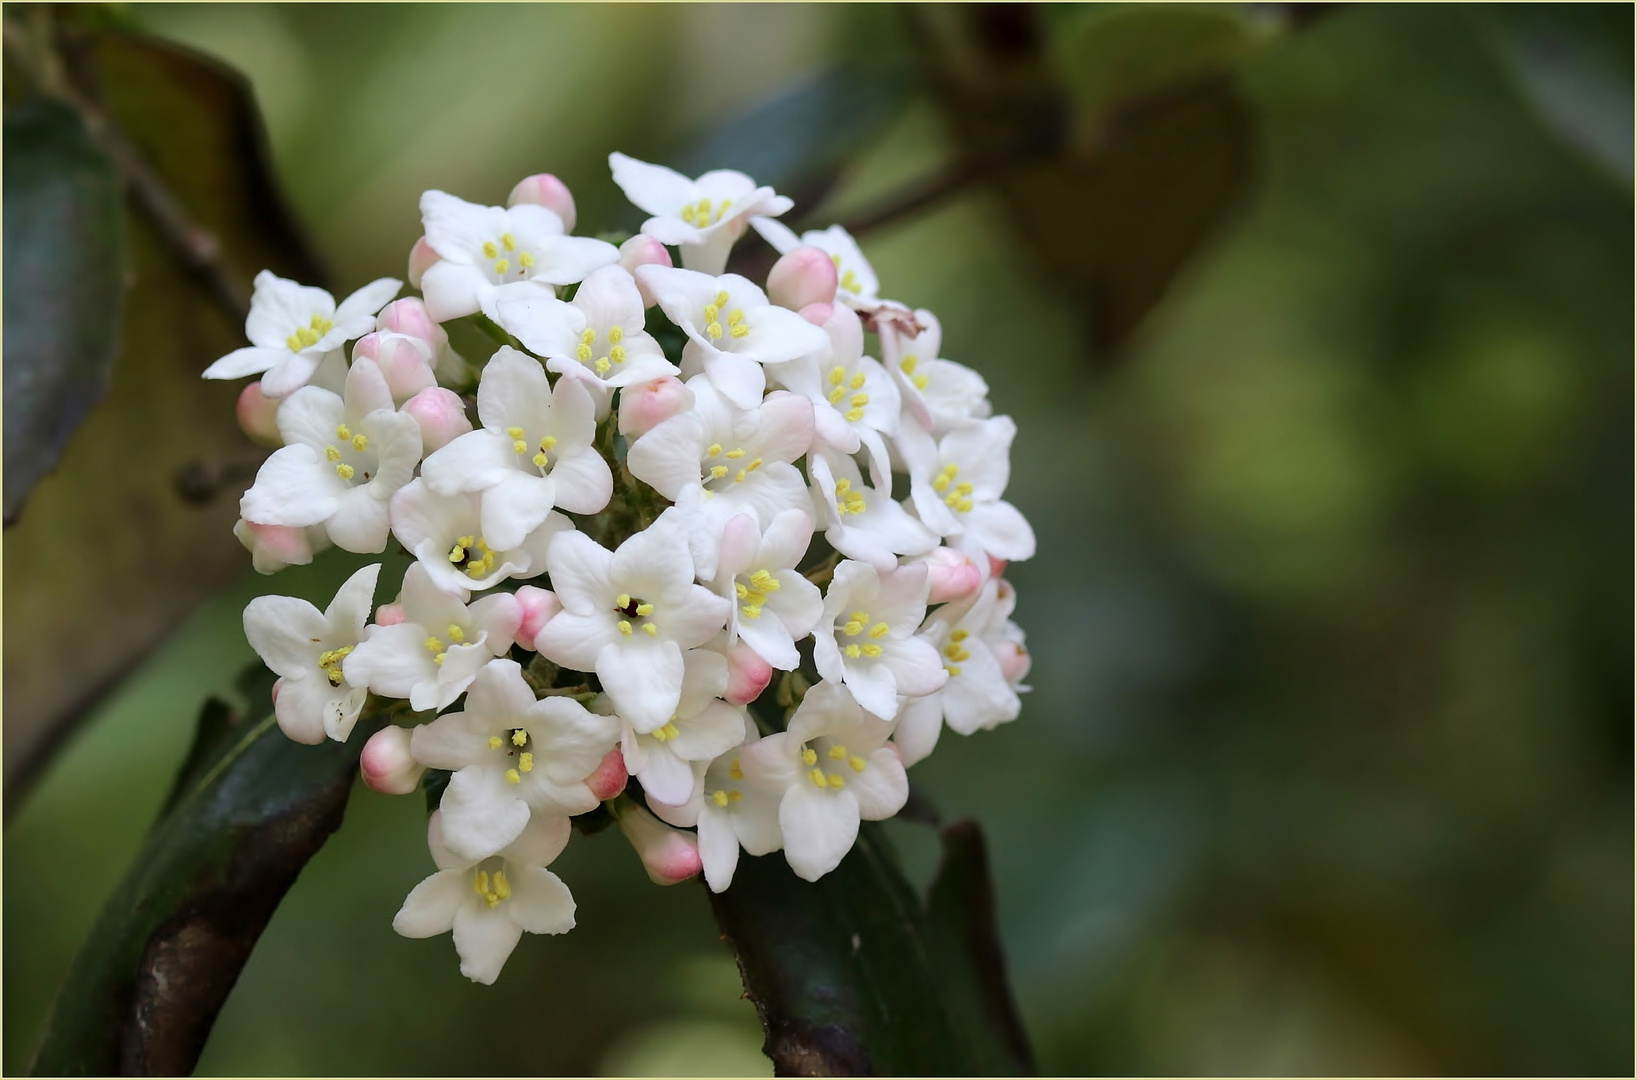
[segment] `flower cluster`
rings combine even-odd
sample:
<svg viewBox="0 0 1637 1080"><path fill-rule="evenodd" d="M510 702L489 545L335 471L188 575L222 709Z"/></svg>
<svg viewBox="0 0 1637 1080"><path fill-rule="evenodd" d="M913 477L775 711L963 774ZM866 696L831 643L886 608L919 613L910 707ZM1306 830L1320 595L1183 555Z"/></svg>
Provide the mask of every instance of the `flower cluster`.
<svg viewBox="0 0 1637 1080"><path fill-rule="evenodd" d="M241 501L237 533L262 573L309 561L326 546L382 554L392 539L411 558L396 597L371 612L380 564L357 571L323 612L295 597L259 596L243 615L248 640L276 675L275 712L283 732L297 741L346 740L363 710L422 723L378 729L361 752L364 780L381 792L442 791L427 839L438 870L413 890L393 924L408 937L452 931L464 975L492 983L522 933L561 933L575 922L571 893L547 867L568 843L573 816L612 817L660 884L702 874L712 891L729 888L740 854L783 853L794 873L813 881L839 865L864 821L891 818L907 800L906 768L930 753L945 725L963 735L1016 718L1028 662L1003 566L1034 554L1031 528L1004 498L1013 421L992 415L983 378L943 357L937 319L878 296L878 279L853 239L839 227L798 236L776 220L792 202L735 171L691 178L613 153L613 179L649 220L621 245L574 235L574 199L554 176L527 177L498 208L429 190L407 275L422 297L394 299L403 283L383 278L337 304L328 293L261 273L246 328L251 344L215 362L205 377L261 376L239 398L241 424L274 449ZM751 226L781 254L762 287L725 269L732 246ZM453 351L445 325L460 320L498 346L481 366Z"/></svg>

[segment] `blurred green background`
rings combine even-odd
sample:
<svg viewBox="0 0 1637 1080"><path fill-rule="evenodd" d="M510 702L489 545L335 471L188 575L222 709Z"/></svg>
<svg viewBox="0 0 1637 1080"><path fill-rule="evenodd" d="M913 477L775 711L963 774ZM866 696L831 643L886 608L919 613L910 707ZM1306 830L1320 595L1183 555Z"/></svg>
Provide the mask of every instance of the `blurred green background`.
<svg viewBox="0 0 1637 1080"><path fill-rule="evenodd" d="M1010 571L1035 662L1022 719L994 733L946 738L912 777L947 819L975 815L989 833L1012 982L1044 1073L1627 1073L1633 1069L1632 421L1633 255L1631 8L1346 7L1312 16L1265 4L1233 12L1247 30L1229 79L1250 118L1249 183L1126 348L1095 348L1083 312L981 182L860 236L888 295L941 315L947 355L984 373L996 408L1019 421L1010 497L1036 526L1039 557ZM848 64L911 64L918 42L893 8L833 6L135 5L129 18L246 71L263 108L281 184L341 292L402 269L429 186L493 204L526 172L557 172L580 200L581 233L636 223L606 174L608 150L680 164L729 120ZM578 838L556 866L579 902L579 927L561 938L526 937L495 988L466 983L447 938L409 942L389 928L402 896L429 871L421 804L359 790L344 827L302 875L243 974L200 1063L204 1073L770 1074L758 1026L698 885L656 889L617 835ZM185 750L199 703L251 657L238 618L246 599L264 590L324 597L361 561L334 552L312 567L244 580L201 610L79 733L6 827L4 1068L18 1073L77 945L134 854ZM950 162L961 123L912 79L882 101L879 133L852 146L821 211L842 219ZM1130 50L1098 48L1110 8L1049 9L1042 22L1061 74L1091 94ZM932 872L932 833L899 823L891 832L918 881Z"/></svg>

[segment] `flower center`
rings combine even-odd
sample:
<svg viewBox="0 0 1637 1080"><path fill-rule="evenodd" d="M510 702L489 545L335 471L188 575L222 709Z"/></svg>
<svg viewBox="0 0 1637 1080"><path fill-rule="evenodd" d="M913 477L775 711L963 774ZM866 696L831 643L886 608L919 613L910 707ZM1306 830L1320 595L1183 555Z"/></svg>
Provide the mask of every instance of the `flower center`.
<svg viewBox="0 0 1637 1080"><path fill-rule="evenodd" d="M740 611L745 618L756 619L760 617L769 593L780 591L781 585L766 569L759 569L747 577L741 575L735 579L736 596L741 603Z"/></svg>
<svg viewBox="0 0 1637 1080"><path fill-rule="evenodd" d="M684 222L697 228L705 228L720 222L732 204L732 199L725 199L715 204L708 198L701 198L697 204L689 203L682 208L679 215Z"/></svg>
<svg viewBox="0 0 1637 1080"><path fill-rule="evenodd" d="M950 635L949 642L942 651L944 658L948 661L945 665L945 669L951 678L961 675L959 663L970 658L970 653L962 647L961 643L969 636L968 631L961 629L956 629Z"/></svg>
<svg viewBox="0 0 1637 1080"><path fill-rule="evenodd" d="M494 869L492 873L475 867L472 872L473 889L484 901L488 907L492 909L511 896L511 890L503 870L498 868ZM494 860L487 860L484 865Z"/></svg>
<svg viewBox="0 0 1637 1080"><path fill-rule="evenodd" d="M944 503L950 508L960 512L970 511L974 504L970 496L973 491L973 485L968 482L955 482L960 470L956 464L945 464L932 483L934 490L943 497Z"/></svg>
<svg viewBox="0 0 1637 1080"><path fill-rule="evenodd" d="M841 772L827 772L819 766L820 756L819 751L804 743L800 753L803 764L809 768L808 778L815 787L827 790L839 790L845 786L845 779ZM866 759L858 755L850 755L844 744L830 743L825 750L824 757L838 768L844 762L855 772L862 772L867 767Z"/></svg>
<svg viewBox="0 0 1637 1080"><path fill-rule="evenodd" d="M515 425L506 429L506 434L512 441L512 451L520 457L528 456L530 462L544 474L549 471L553 463L553 453L558 441L555 436L545 435L538 441L537 448L530 457L531 443L526 439L524 429Z"/></svg>
<svg viewBox="0 0 1637 1080"><path fill-rule="evenodd" d="M658 635L658 625L651 620L655 610L654 605L633 597L628 594L622 593L615 598L615 611L622 616L617 625L622 636L631 637L634 631L633 620L650 638Z"/></svg>
<svg viewBox="0 0 1637 1080"><path fill-rule="evenodd" d="M331 687L338 687L344 680L341 666L343 661L353 650L354 646L348 646L322 652L318 658L318 666L324 673Z"/></svg>
<svg viewBox="0 0 1637 1080"><path fill-rule="evenodd" d="M867 507L863 493L852 489L851 481L845 478L836 480L835 489L837 499L836 506L838 513L843 516L863 514Z"/></svg>
<svg viewBox="0 0 1637 1080"><path fill-rule="evenodd" d="M727 333L734 339L741 339L747 336L750 331L742 309L736 307L724 314L723 310L731 301L726 289L718 292L712 302L706 304L702 310L704 332L713 342L718 341ZM726 330L722 321L725 316Z"/></svg>
<svg viewBox="0 0 1637 1080"><path fill-rule="evenodd" d="M879 658L883 652L882 646L875 643L889 634L890 628L885 622L877 621L871 624L870 614L863 611L855 611L849 615L847 622L839 627L842 638L841 650L848 659Z"/></svg>
<svg viewBox="0 0 1637 1080"><path fill-rule="evenodd" d="M520 250L514 236L509 232L501 235L498 241L486 241L482 246L482 254L489 262L492 275L496 283L502 283L509 277L526 278L536 263L535 256L527 250Z"/></svg>
<svg viewBox="0 0 1637 1080"><path fill-rule="evenodd" d="M842 265L842 256L838 254L832 254L831 259L839 274L838 285L844 291L857 295L863 291L862 286L851 267L843 270Z"/></svg>
<svg viewBox="0 0 1637 1080"><path fill-rule="evenodd" d="M465 642L465 633L462 627L456 624L449 624L445 632L446 641L434 635L428 637L424 643L428 651L432 654L434 663L440 666L444 663L446 650L448 646L461 644Z"/></svg>
<svg viewBox="0 0 1637 1080"><path fill-rule="evenodd" d="M899 365L900 370L905 376L909 377L916 388L924 391L929 384L929 376L922 374L914 374L918 365L918 359L914 354L904 356Z"/></svg>
<svg viewBox="0 0 1637 1080"><path fill-rule="evenodd" d="M510 729L505 737L494 735L489 737L488 746L491 751L501 751L507 759L515 758L515 764L507 768L504 775L509 784L520 784L522 775L533 771L535 767L535 756L528 748L531 743L529 733L523 728Z"/></svg>
<svg viewBox="0 0 1637 1080"><path fill-rule="evenodd" d="M347 424L342 423L334 430L337 442L326 446L324 452L326 459L333 464L338 477L349 482L368 483L379 462L374 452L369 450L370 442L367 436L362 433L354 433Z"/></svg>
<svg viewBox="0 0 1637 1080"><path fill-rule="evenodd" d="M480 579L493 571L496 559L495 554L483 538L468 535L458 537L448 556L450 562L458 569L464 571L472 580Z"/></svg>
<svg viewBox="0 0 1637 1080"><path fill-rule="evenodd" d="M333 321L319 314L314 314L311 318L309 325L298 329L286 339L287 346L294 354L314 345L335 326Z"/></svg>
<svg viewBox="0 0 1637 1080"><path fill-rule="evenodd" d="M862 390L866 380L865 374L861 371L850 373L844 366L838 365L831 369L828 378L831 388L828 393L828 401L837 408L841 410L845 398L845 417L850 423L863 419L864 407L870 403L870 395Z"/></svg>
<svg viewBox="0 0 1637 1080"><path fill-rule="evenodd" d="M744 794L737 787L729 787L718 789L707 794L713 804L720 808L725 808L731 803L736 803L742 800ZM743 781L744 777L739 758L735 757L730 764L729 776L732 781Z"/></svg>
<svg viewBox="0 0 1637 1080"><path fill-rule="evenodd" d="M714 442L707 449L700 465L706 490L722 490L730 485L744 482L747 477L763 465L763 459L758 456L747 463L743 461L748 452L741 445L726 450L720 442Z"/></svg>
<svg viewBox="0 0 1637 1080"><path fill-rule="evenodd" d="M622 326L616 325L609 328L606 335L607 351L602 351L599 347L597 330L589 327L583 331L576 352L577 360L593 369L599 377L605 377L614 366L625 363L627 352L622 343L624 332Z"/></svg>

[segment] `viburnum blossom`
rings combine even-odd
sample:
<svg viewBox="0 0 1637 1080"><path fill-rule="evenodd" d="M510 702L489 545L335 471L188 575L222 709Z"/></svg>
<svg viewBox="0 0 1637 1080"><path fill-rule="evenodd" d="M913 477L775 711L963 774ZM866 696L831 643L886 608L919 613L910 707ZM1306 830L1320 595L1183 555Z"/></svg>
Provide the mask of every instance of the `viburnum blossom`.
<svg viewBox="0 0 1637 1080"><path fill-rule="evenodd" d="M863 823L894 816L908 800L906 768L931 753L945 725L964 735L1015 719L1029 665L1005 564L1033 555L1034 533L1005 496L1015 425L992 412L983 376L944 357L937 317L886 297L858 241L839 227L796 233L775 221L792 203L743 173L713 170L694 179L614 153L613 180L649 218L635 236L575 237L576 200L560 179L542 172L522 179L501 208L429 190L408 264L415 297L384 278L342 301L265 273L258 277L245 348L210 365L210 378L263 375L240 393L237 414L246 433L271 451L241 499L234 533L262 574L310 563L330 545L383 558L351 576L324 612L300 597L260 596L244 610L245 636L276 675L274 716L296 742L345 741L362 715L372 722L358 761L367 787L435 802L426 838L437 870L411 891L392 925L407 938L452 932L464 976L493 983L523 933L563 933L575 924L574 898L549 869L574 830L623 837L659 885L702 875L715 893L732 888L741 855L779 852L797 876L813 882L847 859ZM727 271L735 242L751 224L784 255L762 281ZM486 355L451 350L455 340L497 342ZM370 613L378 576L391 599Z"/></svg>

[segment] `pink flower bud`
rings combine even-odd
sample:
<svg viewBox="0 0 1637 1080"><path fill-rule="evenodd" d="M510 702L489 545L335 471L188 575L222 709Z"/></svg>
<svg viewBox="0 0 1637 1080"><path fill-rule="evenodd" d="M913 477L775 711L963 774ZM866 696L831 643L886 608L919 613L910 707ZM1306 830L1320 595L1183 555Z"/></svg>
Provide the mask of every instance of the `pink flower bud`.
<svg viewBox="0 0 1637 1080"><path fill-rule="evenodd" d="M637 234L626 241L620 248L620 265L635 277L637 269L643 265L674 266L668 249L657 240L644 234ZM656 301L638 277L638 290L646 307L653 307Z"/></svg>
<svg viewBox="0 0 1637 1080"><path fill-rule="evenodd" d="M406 617L401 603L394 602L378 605L375 616L375 624L382 626L396 625L404 622Z"/></svg>
<svg viewBox="0 0 1637 1080"><path fill-rule="evenodd" d="M276 416L280 406L280 399L269 398L262 392L260 380L249 383L242 390L236 406L238 422L246 434L257 444L272 447L282 447L282 440L276 424Z"/></svg>
<svg viewBox="0 0 1637 1080"><path fill-rule="evenodd" d="M423 236L416 241L409 256L407 274L411 287L419 288L422 276L427 269L442 259Z"/></svg>
<svg viewBox="0 0 1637 1080"><path fill-rule="evenodd" d="M675 884L700 873L702 866L694 834L675 829L661 822L645 809L631 804L619 810L618 826L638 854L651 880L660 885Z"/></svg>
<svg viewBox="0 0 1637 1080"><path fill-rule="evenodd" d="M1004 678L1010 684L1016 684L1026 677L1031 666L1032 658L1023 645L1012 640L1005 640L992 647Z"/></svg>
<svg viewBox="0 0 1637 1080"><path fill-rule="evenodd" d="M445 388L433 386L419 391L403 404L401 411L414 418L420 426L424 452L429 454L441 448L455 438L473 430L473 426L466 414L464 405L458 395Z"/></svg>
<svg viewBox="0 0 1637 1080"><path fill-rule="evenodd" d="M364 782L374 790L387 794L407 794L415 790L425 770L410 754L410 730L401 727L389 726L378 731L368 739L361 753L360 769Z"/></svg>
<svg viewBox="0 0 1637 1080"><path fill-rule="evenodd" d="M975 592L982 587L984 579L981 568L964 555L947 547L941 546L933 551L923 561L927 564L930 589L928 604L938 604L963 598Z"/></svg>
<svg viewBox="0 0 1637 1080"><path fill-rule="evenodd" d="M831 317L834 305L830 303L813 303L799 309L798 314L807 321L816 326L823 326Z"/></svg>
<svg viewBox="0 0 1637 1080"><path fill-rule="evenodd" d="M773 670L770 664L742 641L726 650L729 670L729 680L724 696L729 703L736 705L745 705L758 698L770 682Z"/></svg>
<svg viewBox="0 0 1637 1080"><path fill-rule="evenodd" d="M561 180L551 174L535 174L518 182L509 195L507 205L531 204L540 206L552 211L562 220L564 232L572 232L576 222L575 202L569 189Z"/></svg>
<svg viewBox="0 0 1637 1080"><path fill-rule="evenodd" d="M353 359L367 358L375 361L384 376L395 402L401 404L420 391L436 385L432 363L434 355L434 346L424 339L388 331L376 331L362 337L353 345Z"/></svg>
<svg viewBox="0 0 1637 1080"><path fill-rule="evenodd" d="M834 303L838 282L837 267L828 254L816 247L802 246L794 249L781 256L770 271L767 280L767 295L773 303L791 310L798 310L815 303Z"/></svg>
<svg viewBox="0 0 1637 1080"><path fill-rule="evenodd" d="M533 586L524 585L520 587L514 595L521 611L521 621L515 636L516 643L526 649L534 650L535 639L543 626L561 610L562 606L554 592Z"/></svg>
<svg viewBox="0 0 1637 1080"><path fill-rule="evenodd" d="M1003 576L1008 564L1006 560L1000 559L991 556L989 557L990 571L990 577L995 578L999 578Z"/></svg>
<svg viewBox="0 0 1637 1080"><path fill-rule="evenodd" d="M624 763L623 752L617 745L607 753L597 768L585 782L595 796L600 800L612 799L623 791L628 781L628 774Z"/></svg>
<svg viewBox="0 0 1637 1080"><path fill-rule="evenodd" d="M313 551L305 528L288 526L261 524L245 521L245 535L240 536L241 542L249 549L286 565L305 565L311 561Z"/></svg>
<svg viewBox="0 0 1637 1080"><path fill-rule="evenodd" d="M416 297L403 297L388 304L377 316L377 329L405 335L423 340L434 346L434 351L448 344L447 333L440 324L432 320L422 300Z"/></svg>
<svg viewBox="0 0 1637 1080"><path fill-rule="evenodd" d="M623 388L620 393L619 418L619 430L629 440L637 438L663 421L693 408L694 394L676 377L667 375Z"/></svg>

